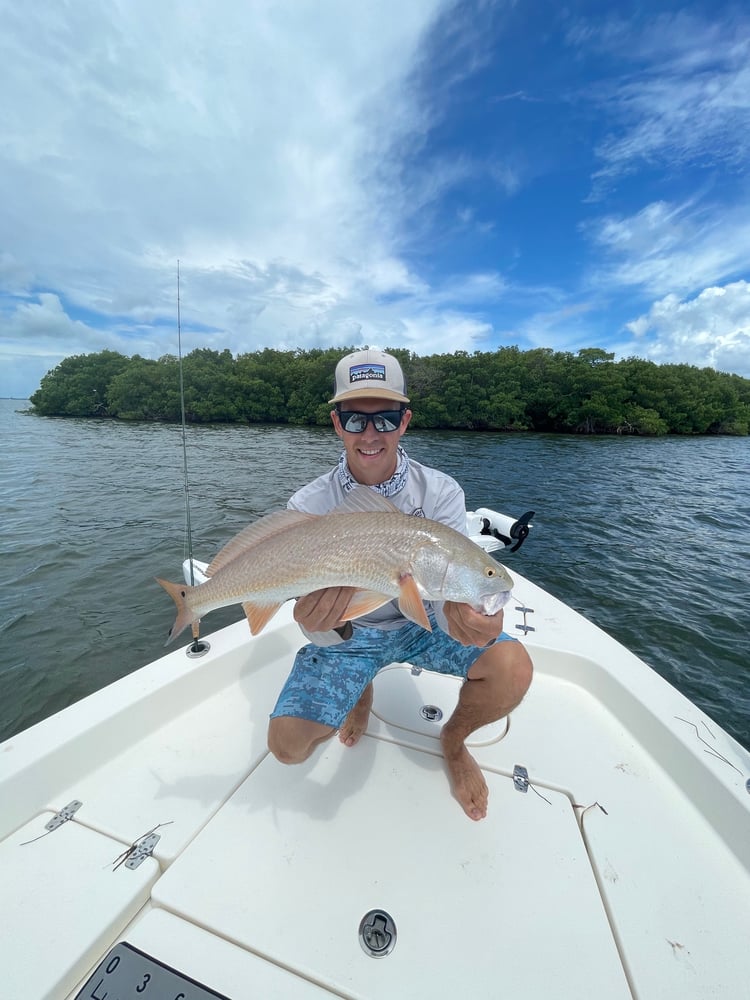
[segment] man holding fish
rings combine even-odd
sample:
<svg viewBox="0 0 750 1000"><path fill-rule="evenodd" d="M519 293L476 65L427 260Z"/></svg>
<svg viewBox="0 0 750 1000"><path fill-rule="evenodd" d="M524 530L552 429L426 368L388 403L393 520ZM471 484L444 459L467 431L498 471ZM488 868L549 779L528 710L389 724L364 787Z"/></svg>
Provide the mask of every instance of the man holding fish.
<svg viewBox="0 0 750 1000"><path fill-rule="evenodd" d="M487 814L488 789L479 767L464 744L473 731L507 715L520 703L532 679L532 664L524 646L503 632L503 606L513 584L505 569L478 550L479 573L490 583L478 594L474 577L463 589L448 586L447 578L464 559L463 539L453 552L454 534L446 542L436 528L430 567L399 571L397 599L391 599L383 586L366 591L350 585L328 585L298 598L293 615L313 643L301 649L271 717L268 734L269 749L283 763L300 763L337 730L344 745L355 746L366 728L373 697L372 681L378 670L395 661L465 678L455 712L442 728L441 744L454 795L470 819L479 820ZM438 523L465 534L465 499L461 487L449 476L411 460L400 444L412 416L403 373L395 356L367 349L346 356L337 364L331 419L344 447L338 466L297 492L289 501L290 510L316 516L349 509L348 518L358 517L354 510L394 510L416 517L408 527ZM374 559L386 543L382 538L361 539ZM441 586L430 582L433 568L441 578ZM393 513L387 516L396 526L406 522ZM443 551L444 559L435 563L434 549ZM346 520L353 534L360 525Z"/></svg>
<svg viewBox="0 0 750 1000"><path fill-rule="evenodd" d="M343 744L354 747L366 728L373 697L372 681L379 670L393 662L407 662L422 668L464 678L457 706L441 733L442 748L454 795L468 816L476 821L486 816L488 791L481 770L464 745L470 733L509 714L521 701L532 679L532 664L523 646L502 631L503 609L513 584L506 569L465 536L465 497L453 478L410 459L400 444L411 417L403 373L396 357L367 349L346 356L337 364L331 419L345 448L336 467L295 493L285 510L258 519L229 541L206 569L207 581L196 586L159 580L178 606L168 642L212 609L240 602L253 634L259 633L285 601L296 597L295 618L312 642L300 650L270 719L268 747L281 763L300 763L337 730Z"/></svg>

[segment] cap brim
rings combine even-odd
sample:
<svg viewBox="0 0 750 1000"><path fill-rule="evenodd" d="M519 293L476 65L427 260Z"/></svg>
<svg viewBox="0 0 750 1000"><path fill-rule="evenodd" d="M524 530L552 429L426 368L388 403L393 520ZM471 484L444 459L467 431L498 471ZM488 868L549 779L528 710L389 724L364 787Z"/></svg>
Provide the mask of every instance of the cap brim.
<svg viewBox="0 0 750 1000"><path fill-rule="evenodd" d="M358 388L346 392L340 393L328 401L329 405L350 400L370 398L371 399L386 399L406 403L410 402L409 398L404 395L393 390L382 388Z"/></svg>

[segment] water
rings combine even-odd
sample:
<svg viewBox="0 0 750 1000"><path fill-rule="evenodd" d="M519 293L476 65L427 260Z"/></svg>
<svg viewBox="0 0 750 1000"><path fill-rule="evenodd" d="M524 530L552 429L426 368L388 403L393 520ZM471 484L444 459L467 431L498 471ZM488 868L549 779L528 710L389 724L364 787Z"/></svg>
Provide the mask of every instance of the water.
<svg viewBox="0 0 750 1000"><path fill-rule="evenodd" d="M749 439L598 438L411 431L405 441L412 457L444 469L465 485L468 506L487 506L517 515L535 509L533 534L517 554L504 553L503 560L571 605L621 640L750 749L750 710L748 641L750 558ZM184 549L184 514L181 431L173 426L39 418L18 411L27 404L0 399L0 427L4 457L0 483L0 741L160 655L174 608L153 577L179 578ZM207 558L248 521L282 506L292 491L336 462L340 444L331 429L216 426L187 429L194 555ZM214 612L203 624L207 633L239 617L237 608Z"/></svg>

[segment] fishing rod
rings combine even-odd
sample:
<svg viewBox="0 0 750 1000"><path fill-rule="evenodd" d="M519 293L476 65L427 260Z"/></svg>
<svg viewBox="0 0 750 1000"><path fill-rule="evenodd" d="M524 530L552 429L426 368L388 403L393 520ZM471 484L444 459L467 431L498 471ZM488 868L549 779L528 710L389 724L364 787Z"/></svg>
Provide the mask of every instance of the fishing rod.
<svg viewBox="0 0 750 1000"><path fill-rule="evenodd" d="M183 456L183 489L185 505L185 515L187 554L191 586L195 586L193 555L188 463L187 452L186 421L184 389L183 361L181 335L180 263L178 258L177 265L177 315L178 357L181 421L182 448ZM191 648L192 652L196 653L200 651L199 635L200 621L192 623L193 644Z"/></svg>

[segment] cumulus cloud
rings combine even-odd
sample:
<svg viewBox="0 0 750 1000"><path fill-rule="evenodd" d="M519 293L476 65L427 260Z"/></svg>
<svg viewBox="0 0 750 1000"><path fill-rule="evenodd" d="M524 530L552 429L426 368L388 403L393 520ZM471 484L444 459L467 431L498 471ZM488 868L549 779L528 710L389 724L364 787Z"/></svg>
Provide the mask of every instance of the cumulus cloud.
<svg viewBox="0 0 750 1000"><path fill-rule="evenodd" d="M586 228L603 254L587 278L587 287L611 298L630 288L636 301L654 299L635 320L625 323L625 329L635 337L611 346L619 355L636 354L662 362L686 362L750 376L748 337L750 303L745 275L750 254L750 208L744 201L741 205L722 204L698 195L679 203L653 202L631 216L603 216Z"/></svg>
<svg viewBox="0 0 750 1000"><path fill-rule="evenodd" d="M683 301L673 293L654 303L648 312L627 324L627 328L633 335L630 352L625 344L621 346L622 353L636 353L658 362L681 362L733 372L750 378L750 283L743 280L720 287L707 288L694 298Z"/></svg>
<svg viewBox="0 0 750 1000"><path fill-rule="evenodd" d="M105 5L85 1L69 7L43 1L26 8L0 2L4 28L0 41L0 131L3 135L0 175L6 196L0 202L0 296L4 295L3 351L9 359L34 333L33 307L50 320L35 352L50 358L86 349L135 344L163 354L172 345L153 343L175 314L175 261L183 260L185 323L238 350L276 344L332 343L362 327L391 325L392 317L380 312L380 299L425 292L399 253L409 215L443 190L460 167L448 165L423 178L418 203L398 180L398 147L406 135L420 132L424 112L406 81L419 62L421 42L450 0L387 1L374 7L335 1L324 5L223 3L218 10L170 2ZM54 315L45 296L53 290L67 319ZM139 342L137 324L158 324ZM33 311L17 301L25 296Z"/></svg>

